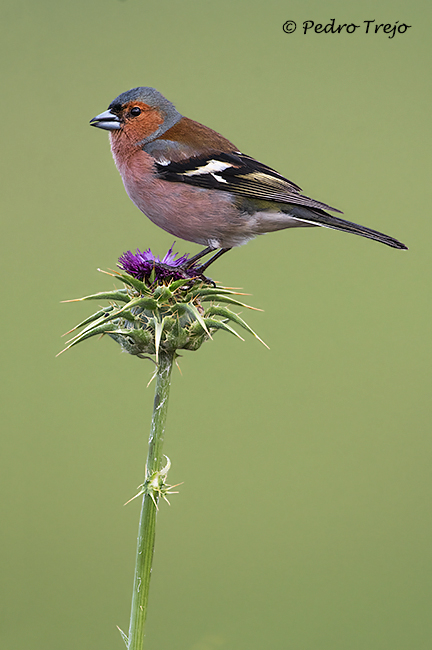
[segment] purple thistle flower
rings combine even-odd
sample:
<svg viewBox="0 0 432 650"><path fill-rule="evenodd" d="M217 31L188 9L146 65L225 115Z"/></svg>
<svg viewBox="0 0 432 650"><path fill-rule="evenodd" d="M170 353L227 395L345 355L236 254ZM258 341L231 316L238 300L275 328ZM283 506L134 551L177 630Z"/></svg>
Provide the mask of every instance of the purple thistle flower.
<svg viewBox="0 0 432 650"><path fill-rule="evenodd" d="M187 254L178 257L179 253L173 253L173 244L162 260L153 254L150 248L144 251L136 250L135 254L130 251L123 253L118 261L118 266L130 275L142 281L148 279L154 269L156 282L162 282L166 280L174 280L192 278L200 276L197 265L193 264L189 267L185 266L190 256Z"/></svg>

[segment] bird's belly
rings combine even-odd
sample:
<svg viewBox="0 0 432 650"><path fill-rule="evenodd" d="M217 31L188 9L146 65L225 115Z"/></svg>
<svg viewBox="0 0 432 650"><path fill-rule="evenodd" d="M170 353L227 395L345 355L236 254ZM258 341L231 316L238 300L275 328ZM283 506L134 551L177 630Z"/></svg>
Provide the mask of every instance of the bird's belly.
<svg viewBox="0 0 432 650"><path fill-rule="evenodd" d="M183 183L166 181L156 178L137 178L130 174L122 175L126 191L133 202L152 222L174 236L206 246L228 248L246 243L257 234L254 230L255 219L241 211L235 206L233 196L228 192L198 188Z"/></svg>

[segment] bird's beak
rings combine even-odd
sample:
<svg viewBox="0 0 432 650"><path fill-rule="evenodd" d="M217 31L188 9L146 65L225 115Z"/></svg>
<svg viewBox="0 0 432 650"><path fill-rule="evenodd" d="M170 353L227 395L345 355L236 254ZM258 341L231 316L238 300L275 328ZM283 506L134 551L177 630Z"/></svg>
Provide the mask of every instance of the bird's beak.
<svg viewBox="0 0 432 650"><path fill-rule="evenodd" d="M119 118L113 113L109 110L108 110L95 117L90 120L90 125L107 130L117 130L121 128L121 123Z"/></svg>

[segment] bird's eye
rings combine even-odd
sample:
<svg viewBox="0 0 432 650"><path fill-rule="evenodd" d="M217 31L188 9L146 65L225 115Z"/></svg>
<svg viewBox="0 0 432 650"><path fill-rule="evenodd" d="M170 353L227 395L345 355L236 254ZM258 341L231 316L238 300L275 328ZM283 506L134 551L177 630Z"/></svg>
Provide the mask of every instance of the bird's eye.
<svg viewBox="0 0 432 650"><path fill-rule="evenodd" d="M130 110L130 114L135 117L141 114L141 109L138 107L134 107Z"/></svg>

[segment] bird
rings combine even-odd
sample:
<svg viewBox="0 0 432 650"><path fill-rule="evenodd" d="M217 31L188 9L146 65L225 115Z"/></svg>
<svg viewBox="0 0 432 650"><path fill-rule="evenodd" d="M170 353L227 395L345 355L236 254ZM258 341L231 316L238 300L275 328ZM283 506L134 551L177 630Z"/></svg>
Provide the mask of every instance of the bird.
<svg viewBox="0 0 432 650"><path fill-rule="evenodd" d="M211 252L213 256L199 268L204 270L224 253L235 247L246 243L258 235L294 227L308 227L319 226L359 235L382 243L397 249L408 249L403 243L392 237L364 226L343 219L328 212L343 214L340 210L302 194L301 188L270 167L243 153L230 141L212 129L182 115L168 99L152 87L136 87L121 94L109 104L108 109L90 120L90 125L108 131L112 154L126 191L133 203L155 224L176 237L204 246L203 250L189 259L187 264L193 264Z"/></svg>

